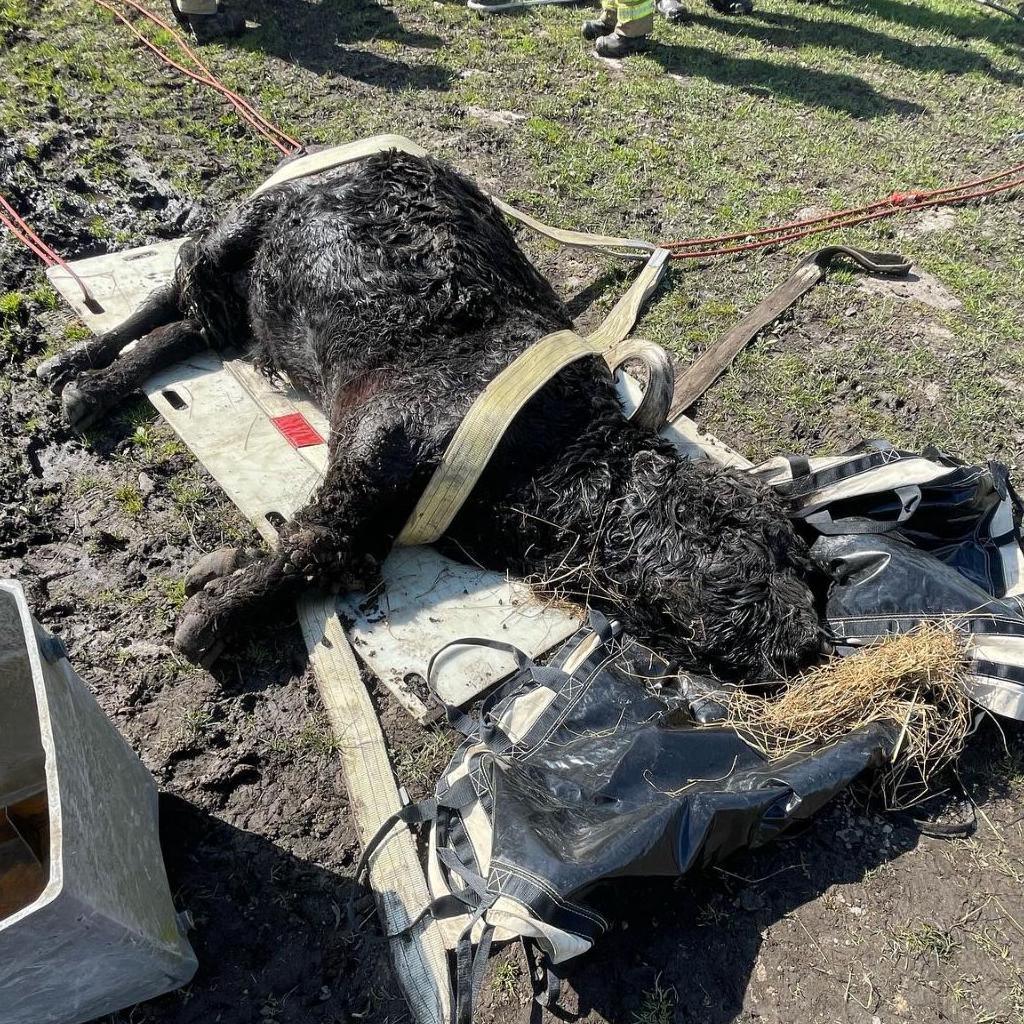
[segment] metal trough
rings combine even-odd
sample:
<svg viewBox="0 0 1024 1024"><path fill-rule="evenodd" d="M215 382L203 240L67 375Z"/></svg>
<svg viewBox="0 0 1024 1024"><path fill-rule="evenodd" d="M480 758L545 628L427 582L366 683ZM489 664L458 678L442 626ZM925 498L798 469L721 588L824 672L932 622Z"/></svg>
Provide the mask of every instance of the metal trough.
<svg viewBox="0 0 1024 1024"><path fill-rule="evenodd" d="M171 898L158 839L156 789L148 772L102 712L90 692L68 663L62 645L33 621L20 584L0 580L0 1024L77 1024L156 996L189 982L197 965Z"/></svg>

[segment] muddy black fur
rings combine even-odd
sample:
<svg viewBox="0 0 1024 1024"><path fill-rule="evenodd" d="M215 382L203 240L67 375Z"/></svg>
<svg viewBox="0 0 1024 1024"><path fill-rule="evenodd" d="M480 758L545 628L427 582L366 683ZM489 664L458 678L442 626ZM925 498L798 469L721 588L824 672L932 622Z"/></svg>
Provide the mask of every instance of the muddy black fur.
<svg viewBox="0 0 1024 1024"><path fill-rule="evenodd" d="M427 483L458 423L487 383L541 336L572 325L563 303L521 252L502 216L476 186L441 162L388 152L317 178L295 180L246 202L212 230L185 244L174 284L150 300L127 325L47 367L56 385L66 383L63 406L73 423L96 417L158 368L208 344L220 349L249 336L256 365L309 391L330 419L329 470L319 494L282 530L280 550L204 584L184 607L175 642L191 657L202 657L224 636L310 585L349 588L371 580ZM733 680L776 678L818 655L821 637L816 602L819 574L778 499L744 473L683 459L668 442L625 421L606 365L597 357L571 364L534 397L512 425L477 488L446 534L445 543L485 565L530 577L615 610L630 631L689 668ZM142 335L136 351L114 360L127 339Z"/></svg>

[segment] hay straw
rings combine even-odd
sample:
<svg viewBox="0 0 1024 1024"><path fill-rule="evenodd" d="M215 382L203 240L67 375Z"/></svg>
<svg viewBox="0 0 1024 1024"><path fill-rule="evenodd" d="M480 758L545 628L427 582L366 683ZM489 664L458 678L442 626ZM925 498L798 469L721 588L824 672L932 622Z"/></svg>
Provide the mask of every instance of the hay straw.
<svg viewBox="0 0 1024 1024"><path fill-rule="evenodd" d="M953 621L926 624L909 633L890 637L848 657L835 658L792 679L781 691L767 696L740 690L716 694L728 710L728 722L756 749L772 760L834 743L856 730L879 721L897 726L898 732L887 771L882 774L882 792L888 806L898 808L912 805L927 796L929 777L958 758L971 728L973 707L962 685L966 639Z"/></svg>

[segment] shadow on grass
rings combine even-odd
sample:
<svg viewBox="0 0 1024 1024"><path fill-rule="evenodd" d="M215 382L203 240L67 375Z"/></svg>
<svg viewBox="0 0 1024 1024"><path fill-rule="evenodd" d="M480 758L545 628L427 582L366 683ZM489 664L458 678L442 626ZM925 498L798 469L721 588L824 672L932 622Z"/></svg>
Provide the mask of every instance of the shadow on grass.
<svg viewBox="0 0 1024 1024"><path fill-rule="evenodd" d="M388 41L406 47L434 50L444 45L439 36L404 30L393 9L374 3L357 3L352 0L323 0L319 5L297 0L235 0L233 7L260 26L246 32L235 45L246 50L265 53L321 74L333 74L392 91L407 89L445 91L451 86L451 71L433 62L411 64L359 47L358 43Z"/></svg>
<svg viewBox="0 0 1024 1024"><path fill-rule="evenodd" d="M780 49L792 49L811 46L844 50L858 57L879 57L893 65L920 72L936 72L953 75L977 72L1003 84L1018 86L1024 83L1024 73L997 67L987 57L963 46L913 43L847 23L810 21L790 13L756 12L752 17L739 22L731 22L697 13L692 16L692 21L729 35L752 39ZM935 25L926 18L922 18L921 24L914 27L936 29ZM1019 41L1024 41L1024 24L1019 34ZM876 0L887 7L887 0Z"/></svg>
<svg viewBox="0 0 1024 1024"><path fill-rule="evenodd" d="M827 72L807 67L788 67L764 60L726 55L691 46L654 43L648 53L651 58L662 65L666 72L683 77L701 77L717 83L730 85L758 96L768 93L807 105L827 108L843 112L856 119L870 119L881 116L916 117L925 112L925 107L912 101L884 95L856 75ZM740 33L750 31L750 23L746 22L732 30Z"/></svg>
<svg viewBox="0 0 1024 1024"><path fill-rule="evenodd" d="M830 0L833 7L873 14L894 23L903 24L916 29L925 29L945 34L962 40L982 39L1007 51L1018 53L1024 48L1024 25L997 13L988 13L976 8L974 16L938 11L931 6L907 3L902 0ZM1016 7L1016 0L1004 0L1005 7Z"/></svg>

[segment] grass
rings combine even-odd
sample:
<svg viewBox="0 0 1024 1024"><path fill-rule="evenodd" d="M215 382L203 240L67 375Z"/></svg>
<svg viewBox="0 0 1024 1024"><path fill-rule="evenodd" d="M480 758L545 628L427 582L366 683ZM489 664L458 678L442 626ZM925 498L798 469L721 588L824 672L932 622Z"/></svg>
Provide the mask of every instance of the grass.
<svg viewBox="0 0 1024 1024"><path fill-rule="evenodd" d="M675 27L658 20L653 51L616 69L594 59L577 35L582 10L554 7L498 18L481 18L456 2L405 0L400 4L247 0L246 11L259 26L240 40L203 49L218 74L289 132L308 143L335 143L386 131L406 134L472 174L495 192L551 223L660 240L737 231L794 218L805 208L834 209L908 189L933 187L1024 161L1019 114L1024 104L1024 37L1016 24L963 0L760 0L753 18L722 18L694 0L690 22ZM862 291L860 274L839 269L739 359L695 411L701 423L757 460L784 451L840 451L866 436L884 436L903 448L935 444L972 461L999 457L1024 473L1024 440L1019 413L1024 385L1024 234L1021 199L954 209L941 230L924 230L919 216L854 228L842 241L908 255L962 304L950 311ZM278 154L240 124L221 101L163 68L90 0L0 0L0 136L17 146L2 188L33 222L55 225L47 240L69 257L142 243L170 232L161 202L128 204L124 196L147 198L140 165L188 201L223 210L273 170ZM637 330L689 362L790 273L803 252L838 238L824 236L781 251L696 267L676 264ZM24 255L0 235L0 395L13 390L5 364L29 354L24 366L84 337L80 323L41 337L35 317L57 307L57 296L41 277L18 270ZM970 938L919 919L932 910L900 907L907 924L879 936L923 978L950 969L965 946L1001 966L1005 944L997 933L980 929ZM567 298L589 288L591 314L609 309L633 273L612 260L576 255L522 234L531 256ZM119 413L133 473L186 455L141 399ZM202 481L177 465L158 479L188 527L252 543L234 515L217 524ZM400 779L427 790L452 751L450 738L435 735L395 753ZM972 841L949 848L963 862L969 852L998 884L1015 892L1024 881L1017 847ZM664 1024L691 1015L682 983L678 995L658 977L648 991L635 990L634 1024ZM181 601L180 581L153 579L146 591L99 591L88 602L107 616L144 600L164 614ZM995 997L966 985L978 1021L1024 1024L1024 986ZM268 741L297 756L330 753L331 734L315 719L297 732ZM83 475L71 486L78 500L111 502L111 484ZM701 904L697 920L708 937L735 915L717 901ZM1014 796L1024 791L1024 767L1018 756L997 767ZM114 497L127 516L142 515L142 495L127 484ZM209 710L184 711L183 729L202 735ZM247 652L256 667L279 654L255 640ZM494 975L501 992L516 982L502 961Z"/></svg>
<svg viewBox="0 0 1024 1024"><path fill-rule="evenodd" d="M930 923L923 923L913 927L900 927L892 930L892 943L894 951L899 955L911 958L928 958L934 960L936 967L951 960L961 944L953 935L950 930L940 928Z"/></svg>
<svg viewBox="0 0 1024 1024"><path fill-rule="evenodd" d="M227 83L248 92L270 118L307 142L335 142L383 131L404 132L486 180L490 187L542 217L569 226L663 238L739 230L792 217L805 207L834 208L915 187L931 187L1022 160L1018 115L1024 92L1021 37L1013 22L957 0L835 0L827 5L761 0L756 17L728 20L695 5L690 24L657 23L653 51L616 69L593 59L577 36L580 10L552 7L504 18L480 18L459 4L409 0L400 6L331 4L281 8L265 0L250 5L259 27L234 44L206 46L206 57ZM1024 466L1016 415L1024 370L1024 254L1018 204L1002 202L954 211L947 229L920 233L886 222L852 230L844 239L873 248L904 250L964 304L947 313L860 292L858 274L838 273L803 301L793 321L751 348L698 409L709 428L760 458L784 449L833 451L875 434L915 448L932 441L974 460L994 456ZM275 153L240 125L220 101L190 83L167 89L171 76L87 0L45 0L30 18L25 3L7 1L0 9L0 29L10 42L0 94L0 131L21 140L30 162L17 173L43 179L68 127L88 128L77 152L81 173L91 187L129 182L128 149L168 178L177 189L217 204L236 197L271 170ZM689 358L713 341L787 273L810 242L783 252L699 268L678 267L640 324L640 332ZM105 208L73 223L102 246L119 245L126 226ZM594 302L606 308L623 285L614 263L575 261L573 271L603 281ZM566 276L566 254L529 240L534 255L553 277ZM489 111L513 113L503 122L486 116Z"/></svg>
<svg viewBox="0 0 1024 1024"><path fill-rule="evenodd" d="M454 753L456 740L448 731L427 733L421 743L400 748L394 752L395 770L399 781L408 786L433 788L439 773Z"/></svg>
<svg viewBox="0 0 1024 1024"><path fill-rule="evenodd" d="M787 757L803 749L826 746L873 723L886 722L899 732L880 782L888 807L906 807L928 795L932 776L956 761L963 749L972 721L972 705L962 690L961 679L966 642L953 625L928 625L902 635L892 635L882 642L844 658L834 658L787 681L781 690L766 696L741 689L721 695L731 722L749 743L771 758Z"/></svg>
<svg viewBox="0 0 1024 1024"><path fill-rule="evenodd" d="M180 742L187 746L197 743L214 721L214 715L210 706L204 705L194 708L188 708L183 711L178 736Z"/></svg>
<svg viewBox="0 0 1024 1024"><path fill-rule="evenodd" d="M660 976L655 978L652 989L642 992L639 1009L633 1013L632 1024L673 1024L675 1007L677 996L674 989L662 987Z"/></svg>
<svg viewBox="0 0 1024 1024"><path fill-rule="evenodd" d="M507 999L511 999L516 996L521 976L520 966L513 960L505 958L498 961L495 965L491 975L491 984L496 991Z"/></svg>
<svg viewBox="0 0 1024 1024"><path fill-rule="evenodd" d="M144 509L145 505L144 499L137 486L130 484L123 484L115 488L113 496L126 514L133 518L139 517Z"/></svg>
<svg viewBox="0 0 1024 1024"><path fill-rule="evenodd" d="M335 753L338 749L338 742L333 733L326 716L317 714L307 720L297 732L273 735L267 742L269 749L280 754L297 757L304 756L324 757Z"/></svg>
<svg viewBox="0 0 1024 1024"><path fill-rule="evenodd" d="M138 448L146 463L152 465L162 465L185 453L185 448L170 435L169 428L155 423L140 423L134 430L131 437L132 443ZM182 491L190 485L183 481L178 486Z"/></svg>
<svg viewBox="0 0 1024 1024"><path fill-rule="evenodd" d="M165 604L169 606L172 611L177 612L186 602L185 581L183 577L173 576L175 577L160 577L155 580L157 590L161 596Z"/></svg>

